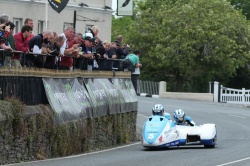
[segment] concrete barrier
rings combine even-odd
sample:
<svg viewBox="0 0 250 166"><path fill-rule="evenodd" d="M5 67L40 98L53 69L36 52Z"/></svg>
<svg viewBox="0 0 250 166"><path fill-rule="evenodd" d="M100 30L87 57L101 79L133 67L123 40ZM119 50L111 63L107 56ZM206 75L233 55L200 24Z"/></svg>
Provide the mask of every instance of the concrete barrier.
<svg viewBox="0 0 250 166"><path fill-rule="evenodd" d="M178 99L189 100L206 101L213 102L214 100L214 94L210 93L191 93L175 92L166 92L166 83L165 81L161 81L160 83L159 81L159 97L161 98Z"/></svg>

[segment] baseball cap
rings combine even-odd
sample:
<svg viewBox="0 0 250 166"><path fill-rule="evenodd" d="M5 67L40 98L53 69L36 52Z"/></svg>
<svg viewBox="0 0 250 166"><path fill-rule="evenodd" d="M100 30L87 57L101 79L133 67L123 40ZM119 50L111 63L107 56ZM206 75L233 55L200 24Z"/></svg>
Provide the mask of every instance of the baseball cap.
<svg viewBox="0 0 250 166"><path fill-rule="evenodd" d="M93 38L93 34L88 32L84 34L83 37L84 38L87 36L91 37L92 38Z"/></svg>
<svg viewBox="0 0 250 166"><path fill-rule="evenodd" d="M91 36L86 36L85 35L84 40L87 40L94 43L95 41L95 39L90 37Z"/></svg>

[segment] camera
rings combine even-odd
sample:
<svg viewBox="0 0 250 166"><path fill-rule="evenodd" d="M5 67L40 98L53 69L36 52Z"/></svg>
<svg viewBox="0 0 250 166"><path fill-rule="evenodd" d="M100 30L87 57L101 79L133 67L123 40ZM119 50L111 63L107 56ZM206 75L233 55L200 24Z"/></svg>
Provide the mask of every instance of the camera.
<svg viewBox="0 0 250 166"><path fill-rule="evenodd" d="M6 26L4 26L3 25L2 30L5 30Z"/></svg>

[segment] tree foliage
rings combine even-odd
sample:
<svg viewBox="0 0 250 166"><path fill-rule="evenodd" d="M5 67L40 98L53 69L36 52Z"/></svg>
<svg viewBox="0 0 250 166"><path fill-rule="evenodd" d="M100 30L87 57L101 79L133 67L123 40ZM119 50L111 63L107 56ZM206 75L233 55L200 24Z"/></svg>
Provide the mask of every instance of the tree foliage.
<svg viewBox="0 0 250 166"><path fill-rule="evenodd" d="M176 91L181 91L183 83L187 80L192 80L193 78L202 77L208 80L216 78L224 80L236 73L236 69L243 66L249 62L250 52L250 28L249 23L240 11L234 9L229 2L218 0L144 0L137 3L139 10L135 19L128 28L128 38L132 46L137 48L141 51L143 66L142 74L146 77L157 80L155 81L174 79L176 82Z"/></svg>
<svg viewBox="0 0 250 166"><path fill-rule="evenodd" d="M248 0L230 0L231 4L237 9L241 10L244 15L246 15L246 16L249 21L250 17L250 1Z"/></svg>
<svg viewBox="0 0 250 166"><path fill-rule="evenodd" d="M124 39L124 43L125 42L129 41L127 40L128 38L127 39L128 33L128 29L131 29L132 23L132 17L128 16L124 17L121 17L117 18L113 17L112 20L112 33L111 40L114 41L116 39L118 35L123 35Z"/></svg>

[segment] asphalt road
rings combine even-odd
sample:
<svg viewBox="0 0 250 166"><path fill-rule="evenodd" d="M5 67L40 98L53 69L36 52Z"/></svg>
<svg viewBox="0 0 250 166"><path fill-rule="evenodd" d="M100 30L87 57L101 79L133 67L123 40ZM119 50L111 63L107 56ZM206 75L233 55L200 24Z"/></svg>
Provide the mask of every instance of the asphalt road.
<svg viewBox="0 0 250 166"><path fill-rule="evenodd" d="M174 148L159 150L148 150L143 148L139 142L137 142L114 148L80 155L33 162L16 164L11 164L17 166L100 166L158 166L162 165L173 166L250 166L250 108L237 105L233 105L218 103L200 102L196 101L180 100L142 97L138 97L139 103L139 107L137 123L138 127L142 127L147 117L151 115L151 110L154 104L163 104L165 111L169 112L172 115L175 109L180 108L184 110L197 124L211 123L215 123L217 127L218 137L218 145L212 149L206 149L202 146L193 146Z"/></svg>

